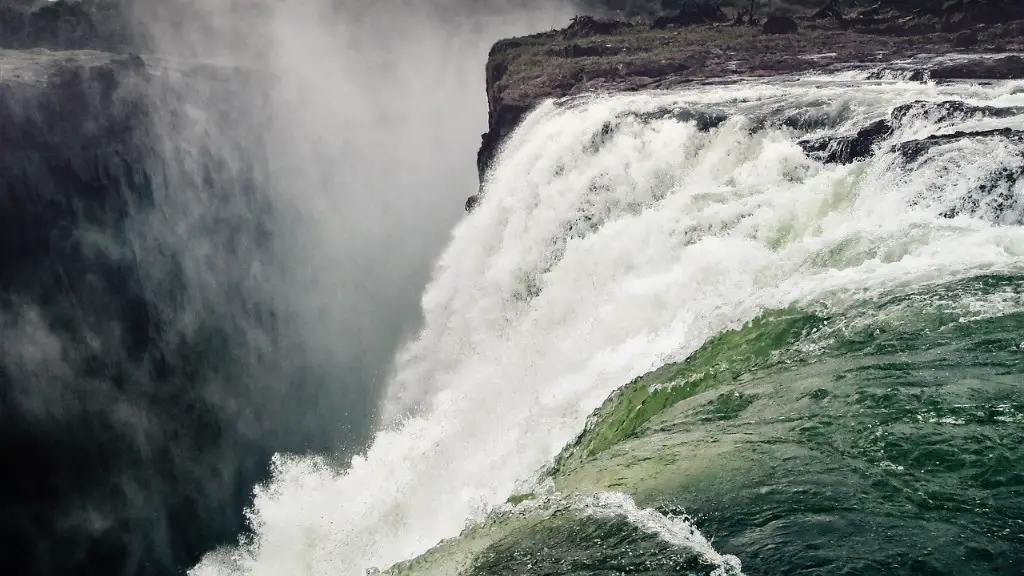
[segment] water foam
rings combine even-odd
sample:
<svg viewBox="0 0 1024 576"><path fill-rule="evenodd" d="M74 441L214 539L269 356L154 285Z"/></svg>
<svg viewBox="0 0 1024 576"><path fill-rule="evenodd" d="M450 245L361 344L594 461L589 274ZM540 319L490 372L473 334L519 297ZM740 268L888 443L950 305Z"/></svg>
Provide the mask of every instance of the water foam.
<svg viewBox="0 0 1024 576"><path fill-rule="evenodd" d="M358 574L413 557L479 519L554 456L584 425L585 419L617 386L667 361L681 359L715 333L738 326L763 310L824 302L837 307L889 291L980 274L1024 271L1024 229L973 217L940 218L940 207L986 170L995 170L1010 157L986 147L959 143L963 172L949 172L928 161L906 169L894 153L846 166L823 165L806 157L795 142L798 133L781 126L752 130L757 113L813 108L835 119L828 131L848 132L908 101L958 98L1004 106L1024 104L1019 85L964 86L818 80L775 84L763 81L675 93L601 97L540 106L508 142L487 182L484 202L457 228L423 299L426 327L399 357L387 408L395 420L347 470L336 470L318 458L277 457L273 482L259 489L251 518L255 536L236 550L210 555L193 575ZM731 112L732 118L708 133L672 118L642 119L639 114L696 106L711 106ZM923 117L909 120L894 138L946 131L957 122L936 124Z"/></svg>

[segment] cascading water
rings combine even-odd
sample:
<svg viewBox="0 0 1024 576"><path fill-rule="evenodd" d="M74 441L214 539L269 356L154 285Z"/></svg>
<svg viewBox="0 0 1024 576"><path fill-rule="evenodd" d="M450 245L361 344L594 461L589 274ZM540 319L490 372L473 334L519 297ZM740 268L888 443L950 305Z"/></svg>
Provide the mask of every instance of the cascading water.
<svg viewBox="0 0 1024 576"><path fill-rule="evenodd" d="M255 534L236 550L214 553L192 571L196 575L361 574L413 558L464 529L462 559L424 573L465 570L485 544L473 548L473 532L514 512L546 514L558 506L591 510L586 518L614 517L674 548L689 550L703 559L694 573L738 573L743 549L720 556L692 526L702 523L633 504L627 496L604 493L572 497L553 494L514 507L503 502L514 492L541 491L552 459L583 429L588 416L619 387L657 367L685 359L711 339L773 310L799 308L836 316L869 303L984 276L1009 278L1004 289L972 295L958 292L948 305L963 318L1011 317L1024 311L1024 189L1018 181L1024 144L1024 84L958 85L864 80L864 75L747 82L664 93L597 96L544 104L531 114L505 145L486 181L484 201L456 229L423 299L426 326L399 356L386 409L393 419L365 453L340 470L317 458L278 456L272 483L259 489L250 520ZM876 144L873 156L850 163L823 163L797 142L850 134L880 119L891 119L891 133ZM604 470L621 481L621 491L629 493L629 471ZM1002 376L1021 374L1019 359ZM981 133L938 138L958 131Z"/></svg>

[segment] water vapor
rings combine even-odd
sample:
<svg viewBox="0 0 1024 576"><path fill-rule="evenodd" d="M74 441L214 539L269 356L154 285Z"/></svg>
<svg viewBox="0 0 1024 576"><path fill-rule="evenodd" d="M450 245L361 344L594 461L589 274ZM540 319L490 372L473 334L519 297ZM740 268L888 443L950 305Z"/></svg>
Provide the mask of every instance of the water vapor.
<svg viewBox="0 0 1024 576"><path fill-rule="evenodd" d="M486 123L484 65L489 45L501 37L552 28L565 22L572 10L563 2L377 1L145 1L131 4L135 41L151 75L149 127L135 143L145 151L145 190L126 191L130 213L117 229L80 225L74 243L83 252L74 299L52 296L2 299L0 377L3 406L48 454L35 474L60 477L52 499L37 504L46 521L27 515L23 526L48 526L52 533L30 535L35 573L180 573L213 546L236 539L254 483L264 479L273 452L324 453L341 461L369 439L395 351L421 324L420 297L434 263L476 184L475 152ZM101 266L103 278L124 278L124 287L87 287Z"/></svg>

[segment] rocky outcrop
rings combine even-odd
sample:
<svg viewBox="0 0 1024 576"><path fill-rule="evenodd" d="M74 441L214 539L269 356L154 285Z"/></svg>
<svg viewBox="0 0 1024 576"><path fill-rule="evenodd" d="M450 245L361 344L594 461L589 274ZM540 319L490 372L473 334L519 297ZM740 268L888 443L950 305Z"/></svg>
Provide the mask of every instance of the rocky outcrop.
<svg viewBox="0 0 1024 576"><path fill-rule="evenodd" d="M640 23L623 24L575 23L568 29L497 42L490 52L487 67L488 131L483 135L477 161L481 182L502 142L528 112L544 100L591 92L663 89L711 79L744 76L769 76L816 71L837 71L856 66L894 64L880 74L910 80L1003 79L1024 78L1024 60L1017 56L990 57L985 54L1024 51L1024 4L1000 0L943 2L924 0L888 0L866 9L848 10L833 2L817 13L813 9L795 17L798 30L787 24L783 34L763 34L756 27L715 24L663 27ZM851 161L864 155L884 130L855 136L829 153L831 161ZM923 54L943 55L960 54L958 59L934 60L924 64L906 61ZM808 146L815 153L826 153L818 144ZM477 205L478 197L467 203L467 208ZM962 35L969 28L971 39Z"/></svg>
<svg viewBox="0 0 1024 576"><path fill-rule="evenodd" d="M980 131L958 131L953 133L933 135L922 139L912 140L900 143L897 147L898 152L906 162L915 162L934 148L965 140L972 140L980 138L1000 138L1014 141L1018 143L1024 142L1024 131L1004 128Z"/></svg>
<svg viewBox="0 0 1024 576"><path fill-rule="evenodd" d="M876 144L890 136L893 129L891 123L887 120L879 120L860 130L855 135L830 138L820 138L797 142L807 155L825 163L848 164L871 155Z"/></svg>
<svg viewBox="0 0 1024 576"><path fill-rule="evenodd" d="M1023 110L1019 107L996 107L976 105L957 100L936 102L921 101L896 107L888 119L878 120L848 136L835 136L802 140L797 143L808 155L823 163L848 164L873 155L878 144L893 135L895 127L905 124L913 115L926 115L934 122L942 122L954 119L981 118L1006 118L1019 115ZM995 130L964 133L960 132L932 136L923 139L904 142L898 145L898 152L907 161L915 161L933 147L968 138L1001 137L1020 139L1020 132L1007 129Z"/></svg>

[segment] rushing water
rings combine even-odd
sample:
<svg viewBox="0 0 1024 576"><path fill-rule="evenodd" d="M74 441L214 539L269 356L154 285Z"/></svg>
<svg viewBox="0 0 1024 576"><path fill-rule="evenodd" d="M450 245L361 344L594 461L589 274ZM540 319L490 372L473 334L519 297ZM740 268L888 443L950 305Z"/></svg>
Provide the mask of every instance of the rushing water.
<svg viewBox="0 0 1024 576"><path fill-rule="evenodd" d="M956 85L865 80L865 75L747 82L667 93L606 96L547 103L531 114L508 142L487 179L484 202L457 227L423 300L426 327L399 357L386 408L394 418L364 454L341 470L315 458L278 457L274 481L259 490L250 518L255 534L236 549L211 554L194 575L361 575L370 567L422 574L1019 574L1024 553L1024 287L1024 140L1013 130L912 143L937 134L1024 128L1024 84ZM891 119L893 129L868 158L846 164L824 163L797 144L801 140L854 133L879 119Z"/></svg>

